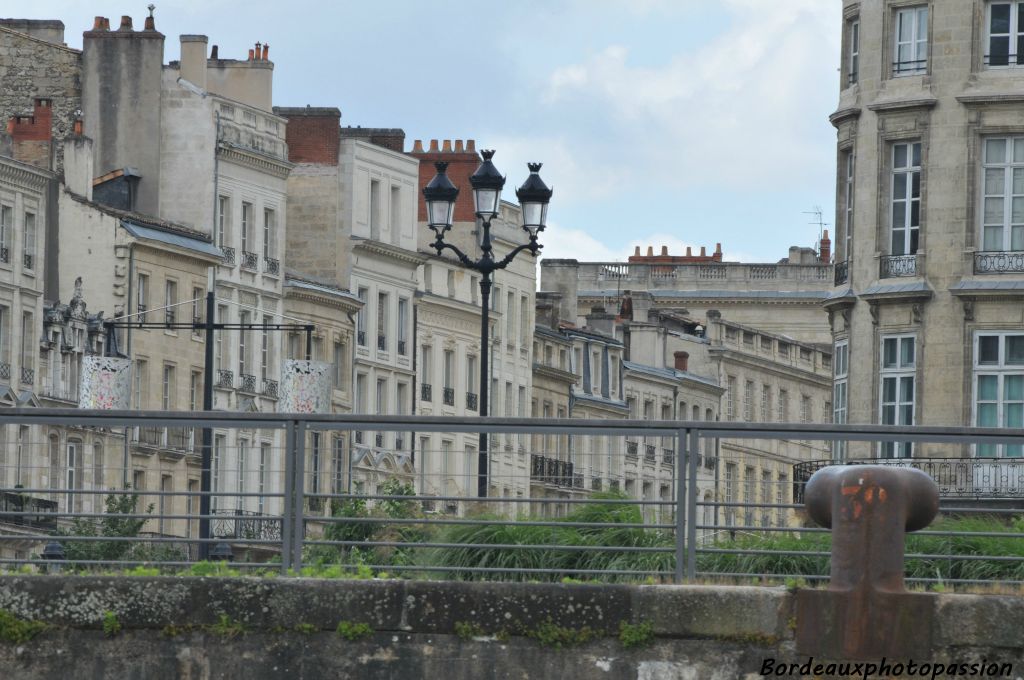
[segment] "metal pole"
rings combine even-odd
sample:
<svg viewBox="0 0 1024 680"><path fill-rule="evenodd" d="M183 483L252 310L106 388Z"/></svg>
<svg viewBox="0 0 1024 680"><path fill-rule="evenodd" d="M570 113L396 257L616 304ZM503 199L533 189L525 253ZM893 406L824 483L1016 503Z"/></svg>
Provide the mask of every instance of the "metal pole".
<svg viewBox="0 0 1024 680"><path fill-rule="evenodd" d="M677 585L683 582L684 574L684 547L683 538L685 531L686 496L685 475L685 464L688 459L688 441L687 437L689 430L685 428L679 428L676 435L677 444L676 477L676 506L675 529L675 566L674 581Z"/></svg>
<svg viewBox="0 0 1024 680"><path fill-rule="evenodd" d="M199 529L200 539L199 554L201 561L209 558L210 544L206 541L211 538L211 528L210 524L212 480L212 453L213 429L205 426L202 431L202 443L200 514ZM203 393L203 411L208 412L213 410L214 337L215 307L214 276L212 268L209 275L206 299L204 376Z"/></svg>
<svg viewBox="0 0 1024 680"><path fill-rule="evenodd" d="M293 474L294 482L293 496L294 510L292 540L292 567L296 572L300 572L302 567L302 551L304 539L304 484L305 440L307 429L305 421L296 421L294 453L294 470Z"/></svg>
<svg viewBox="0 0 1024 680"><path fill-rule="evenodd" d="M287 575L292 566L292 539L295 496L294 489L294 462L292 454L295 444L295 428L294 421L287 421L286 428L284 456L285 471L284 492L282 515L282 574Z"/></svg>
<svg viewBox="0 0 1024 680"><path fill-rule="evenodd" d="M489 361L489 303L492 284L490 271L484 270L480 281L481 299L481 360L479 414L482 418L489 415ZM479 435L478 460L478 497L485 499L488 495L488 478L489 456L488 449L489 435L482 431Z"/></svg>
<svg viewBox="0 0 1024 680"><path fill-rule="evenodd" d="M687 560L686 571L687 579L691 582L696 578L696 534L698 493L697 480L699 440L699 430L690 430L690 446L691 454L688 460L688 501L687 544Z"/></svg>

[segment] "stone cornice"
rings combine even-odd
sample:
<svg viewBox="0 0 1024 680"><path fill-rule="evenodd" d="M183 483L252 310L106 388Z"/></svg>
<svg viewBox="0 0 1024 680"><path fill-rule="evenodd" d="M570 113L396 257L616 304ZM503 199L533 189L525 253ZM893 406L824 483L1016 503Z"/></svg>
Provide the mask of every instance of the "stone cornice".
<svg viewBox="0 0 1024 680"><path fill-rule="evenodd" d="M866 106L869 110L877 112L904 111L918 109L928 109L933 108L938 104L938 99L933 97L924 97L912 99L902 99L883 101L877 101Z"/></svg>
<svg viewBox="0 0 1024 680"><path fill-rule="evenodd" d="M44 191L47 182L55 178L54 174L48 171L4 157L0 162L0 180L14 184L30 191Z"/></svg>
<svg viewBox="0 0 1024 680"><path fill-rule="evenodd" d="M345 298L327 294L322 294L306 289L299 289L285 285L284 290L284 298L287 300L299 300L330 307L346 312L353 313L357 312L361 309L362 305L353 302Z"/></svg>
<svg viewBox="0 0 1024 680"><path fill-rule="evenodd" d="M275 158L242 148L222 143L218 145L219 154L222 159L262 172L267 173L282 179L286 179L295 165L290 162Z"/></svg>
<svg viewBox="0 0 1024 680"><path fill-rule="evenodd" d="M416 252L378 241L367 239L353 238L353 249L384 256L403 262L416 265L426 262L429 258Z"/></svg>
<svg viewBox="0 0 1024 680"><path fill-rule="evenodd" d="M534 362L532 366L533 373L572 385L576 384L580 378L573 373L557 368Z"/></svg>
<svg viewBox="0 0 1024 680"><path fill-rule="evenodd" d="M829 116L829 119L833 126L837 127L846 121L852 118L858 118L861 114L861 109L857 107L850 107L848 108L840 109L836 111Z"/></svg>
<svg viewBox="0 0 1024 680"><path fill-rule="evenodd" d="M991 94L983 94L961 95L956 97L957 101L968 106L998 103L1015 104L1019 104L1024 103L1024 93L993 93Z"/></svg>
<svg viewBox="0 0 1024 680"><path fill-rule="evenodd" d="M932 298L934 294L931 290L915 290L911 291L898 291L875 293L862 293L858 296L872 304L884 304L888 303L895 304L917 301L928 300Z"/></svg>
<svg viewBox="0 0 1024 680"><path fill-rule="evenodd" d="M830 385L832 380L831 375L820 375L814 372L791 365L783 365L722 347L712 347L709 351L710 356L717 356L723 360L728 360L733 363L748 366L784 378L796 378L806 383L819 383L823 386Z"/></svg>

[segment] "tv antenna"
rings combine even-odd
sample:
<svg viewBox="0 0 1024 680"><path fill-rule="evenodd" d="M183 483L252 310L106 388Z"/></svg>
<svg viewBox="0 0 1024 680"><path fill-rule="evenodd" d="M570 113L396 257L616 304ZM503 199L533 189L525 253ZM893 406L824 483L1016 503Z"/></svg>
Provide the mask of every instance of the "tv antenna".
<svg viewBox="0 0 1024 680"><path fill-rule="evenodd" d="M812 221L808 223L817 226L819 231L817 244L820 249L820 243L824 236L824 228L831 225L823 221L823 212L820 205L815 205L811 211L804 211L803 214L813 216Z"/></svg>

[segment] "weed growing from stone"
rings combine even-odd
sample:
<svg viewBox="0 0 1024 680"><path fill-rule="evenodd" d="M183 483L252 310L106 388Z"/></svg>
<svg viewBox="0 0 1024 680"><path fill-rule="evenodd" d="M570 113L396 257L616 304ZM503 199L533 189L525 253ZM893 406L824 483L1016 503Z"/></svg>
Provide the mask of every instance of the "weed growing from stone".
<svg viewBox="0 0 1024 680"><path fill-rule="evenodd" d="M21 619L11 612L6 610L0 610L0 641L17 644L28 642L42 632L48 629L49 625L40 621L34 621Z"/></svg>
<svg viewBox="0 0 1024 680"><path fill-rule="evenodd" d="M312 634L318 632L318 627L313 624L309 623L298 623L294 628L295 632L307 635Z"/></svg>
<svg viewBox="0 0 1024 680"><path fill-rule="evenodd" d="M122 626L115 612L108 610L104 612L102 619L102 629L105 636L109 638L112 638L118 635L122 631Z"/></svg>
<svg viewBox="0 0 1024 680"><path fill-rule="evenodd" d="M461 621L454 624L454 629L457 636L463 640L470 640L476 637L480 637L485 635L485 632L481 626L477 623Z"/></svg>
<svg viewBox="0 0 1024 680"><path fill-rule="evenodd" d="M373 629L367 623L355 623L347 621L340 621L336 630L337 634L350 641L356 641L369 636L373 633Z"/></svg>
<svg viewBox="0 0 1024 680"><path fill-rule="evenodd" d="M229 639L236 637L245 633L246 629L242 622L233 620L226 614L221 614L217 623L204 627L206 631L218 637Z"/></svg>
<svg viewBox="0 0 1024 680"><path fill-rule="evenodd" d="M559 626L549 618L545 621L538 624L536 628L525 631L525 635L536 640L543 646L560 648L582 644L592 640L598 637L598 633L588 626L578 629Z"/></svg>
<svg viewBox="0 0 1024 680"><path fill-rule="evenodd" d="M625 621L621 621L619 627L619 633L618 638L623 647L627 649L646 646L652 643L654 639L654 628L652 622L643 622L636 624L631 624Z"/></svg>

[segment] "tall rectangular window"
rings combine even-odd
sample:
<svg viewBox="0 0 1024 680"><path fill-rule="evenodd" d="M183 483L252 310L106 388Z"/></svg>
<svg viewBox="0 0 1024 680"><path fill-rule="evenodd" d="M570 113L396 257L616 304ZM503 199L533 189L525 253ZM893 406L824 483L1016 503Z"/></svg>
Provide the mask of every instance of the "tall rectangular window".
<svg viewBox="0 0 1024 680"><path fill-rule="evenodd" d="M506 319L506 328L505 333L507 343L514 343L515 317L516 308L515 307L515 295L513 291L508 291L507 296L507 300L505 309Z"/></svg>
<svg viewBox="0 0 1024 680"><path fill-rule="evenodd" d="M443 386L446 390L454 388L454 351L448 350L444 350L443 355Z"/></svg>
<svg viewBox="0 0 1024 680"><path fill-rule="evenodd" d="M165 280L164 320L167 325L175 323L176 319L177 291L177 282L172 280Z"/></svg>
<svg viewBox="0 0 1024 680"><path fill-rule="evenodd" d="M1024 428L1024 334L1013 332L986 332L976 334L974 342L974 424L980 427ZM1006 457L1019 458L1024 456L1024 446L1017 444L978 444L976 448L978 457Z"/></svg>
<svg viewBox="0 0 1024 680"><path fill-rule="evenodd" d="M194 370L190 372L189 393L189 411L196 411L202 410L202 398L201 396L203 387L202 372Z"/></svg>
<svg viewBox="0 0 1024 680"><path fill-rule="evenodd" d="M527 295L522 295L520 299L520 328L521 334L520 343L523 347L527 346L531 339L533 334L533 329L528 322L529 318L529 301Z"/></svg>
<svg viewBox="0 0 1024 680"><path fill-rule="evenodd" d="M260 374L261 380L265 381L269 378L270 372L271 351L270 348L270 332L267 325L271 322L271 316L263 315L263 326L261 330L260 363Z"/></svg>
<svg viewBox="0 0 1024 680"><path fill-rule="evenodd" d="M917 142L899 143L893 145L891 209L891 234L890 255L909 255L917 253L920 221L921 173L921 143Z"/></svg>
<svg viewBox="0 0 1024 680"><path fill-rule="evenodd" d="M369 217L370 239L379 240L380 236L380 182L377 180L371 180L370 185L370 196Z"/></svg>
<svg viewBox="0 0 1024 680"><path fill-rule="evenodd" d="M893 75L898 76L921 74L927 72L928 48L928 9L926 5L898 9L895 18L895 37Z"/></svg>
<svg viewBox="0 0 1024 680"><path fill-rule="evenodd" d="M36 214L27 211L24 215L23 263L25 270L33 270L35 266L36 240Z"/></svg>
<svg viewBox="0 0 1024 680"><path fill-rule="evenodd" d="M260 494L257 499L257 511L263 515L265 508L265 501L267 474L267 466L270 460L271 452L271 447L270 443L264 442L260 444L260 453L258 471L258 486L257 491Z"/></svg>
<svg viewBox="0 0 1024 680"><path fill-rule="evenodd" d="M228 196L218 196L217 245L222 248L227 245L226 240L228 232L228 227L230 219L230 202Z"/></svg>
<svg viewBox="0 0 1024 680"><path fill-rule="evenodd" d="M175 367L166 363L163 368L162 387L162 402L161 406L163 411L168 411L173 409L175 402Z"/></svg>
<svg viewBox="0 0 1024 680"><path fill-rule="evenodd" d="M859 19L852 19L848 25L849 54L848 73L848 85L858 84L859 76L860 28L860 24Z"/></svg>
<svg viewBox="0 0 1024 680"><path fill-rule="evenodd" d="M984 140L983 178L982 247L983 251L1024 251L1024 137L1007 138L988 138Z"/></svg>
<svg viewBox="0 0 1024 680"><path fill-rule="evenodd" d="M247 462L249 445L249 441L245 439L239 439L238 442L236 478L236 489L239 495L247 492ZM236 496L236 510L242 510L245 498L241 495Z"/></svg>
<svg viewBox="0 0 1024 680"><path fill-rule="evenodd" d="M149 276L141 273L137 276L136 299L136 311L139 313L137 319L142 322L146 322L146 310L148 310Z"/></svg>
<svg viewBox="0 0 1024 680"><path fill-rule="evenodd" d="M401 187L392 185L390 189L390 208L389 212L391 237L393 243L398 243L401 235L401 222L402 218L401 201Z"/></svg>
<svg viewBox="0 0 1024 680"><path fill-rule="evenodd" d="M215 361L217 370L224 370L226 363L224 344L224 331L214 333L215 353ZM228 315L228 308L224 305L218 305L217 312L217 321L220 323L226 323Z"/></svg>
<svg viewBox="0 0 1024 680"><path fill-rule="evenodd" d="M833 424L846 424L848 420L848 388L849 344L848 340L843 340L836 343L834 350L834 359L833 366L834 370L833 389ZM833 446L834 458L841 460L846 458L847 446L847 441L836 441Z"/></svg>
<svg viewBox="0 0 1024 680"><path fill-rule="evenodd" d="M772 419L771 388L768 384L763 384L761 391L761 422L771 422Z"/></svg>
<svg viewBox="0 0 1024 680"><path fill-rule="evenodd" d="M745 381L744 402L744 420L748 422L753 422L754 418L753 414L754 382L750 380Z"/></svg>
<svg viewBox="0 0 1024 680"><path fill-rule="evenodd" d="M398 300L397 315L397 338L398 342L397 351L399 356L408 356L409 299L400 297Z"/></svg>
<svg viewBox="0 0 1024 680"><path fill-rule="evenodd" d="M253 227L253 205L244 201L242 204L241 227L240 234L241 240L240 245L243 253L250 251L251 240L253 237L252 231Z"/></svg>
<svg viewBox="0 0 1024 680"><path fill-rule="evenodd" d="M916 380L916 348L914 336L903 335L882 337L882 362L880 376L881 393L880 397L881 423L888 425L914 425L914 419ZM912 442L882 442L881 447L881 458L908 458L912 456Z"/></svg>
<svg viewBox="0 0 1024 680"><path fill-rule="evenodd" d="M336 341L333 346L333 382L334 389L344 390L345 381L344 378L344 367L346 362L343 343Z"/></svg>
<svg viewBox="0 0 1024 680"><path fill-rule="evenodd" d="M842 256L844 261L849 261L852 256L852 241L854 229L854 193L855 155L852 149L844 152L844 174L843 199L844 203L843 220L843 251Z"/></svg>
<svg viewBox="0 0 1024 680"><path fill-rule="evenodd" d="M987 9L987 19L986 23L988 51L984 58L984 64L993 67L1024 66L1024 2L990 2Z"/></svg>
<svg viewBox="0 0 1024 680"><path fill-rule="evenodd" d="M730 421L735 420L735 405L737 385L737 379L733 376L727 376L726 408L727 418Z"/></svg>
<svg viewBox="0 0 1024 680"><path fill-rule="evenodd" d="M366 346L366 318L367 312L366 307L368 300L368 288L360 286L357 290L357 297L363 304L357 314L356 324L357 328L357 345L362 346Z"/></svg>
<svg viewBox="0 0 1024 680"><path fill-rule="evenodd" d="M0 208L0 262L6 263L10 263L10 249L12 241L14 212L12 206L2 205Z"/></svg>
<svg viewBox="0 0 1024 680"><path fill-rule="evenodd" d="M387 351L388 347L387 341L389 316L389 294L382 292L378 292L377 323L377 348L381 351Z"/></svg>
<svg viewBox="0 0 1024 680"><path fill-rule="evenodd" d="M249 360L249 352L248 337L249 331L245 328L250 322L251 316L251 312L244 310L239 312L239 322L241 327L238 334L239 340L239 351L238 368L240 376L248 373L251 368L251 363Z"/></svg>
<svg viewBox="0 0 1024 680"><path fill-rule="evenodd" d="M263 237L263 256L266 260L273 259L276 253L276 213L273 209L265 208L264 211Z"/></svg>
<svg viewBox="0 0 1024 680"><path fill-rule="evenodd" d="M211 491L215 494L219 491L222 483L221 472L224 459L224 454L226 447L226 437L223 435L215 435L211 464ZM211 498L211 507L213 511L217 510L219 503L219 497L214 494Z"/></svg>
<svg viewBox="0 0 1024 680"><path fill-rule="evenodd" d="M784 389L779 389L778 396L778 422L781 422L785 423L790 421L789 412L789 399L788 390Z"/></svg>
<svg viewBox="0 0 1024 680"><path fill-rule="evenodd" d="M148 379L148 362L144 359L136 359L134 369L132 402L135 409L143 409L147 405Z"/></svg>

